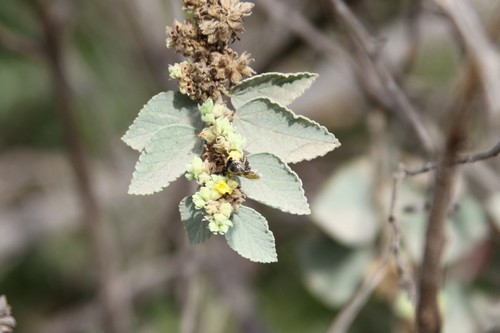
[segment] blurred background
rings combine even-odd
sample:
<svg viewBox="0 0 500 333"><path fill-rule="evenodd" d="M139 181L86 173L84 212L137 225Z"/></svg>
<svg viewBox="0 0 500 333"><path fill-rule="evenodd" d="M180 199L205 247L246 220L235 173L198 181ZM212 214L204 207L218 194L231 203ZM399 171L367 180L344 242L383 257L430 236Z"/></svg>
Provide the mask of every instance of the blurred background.
<svg viewBox="0 0 500 333"><path fill-rule="evenodd" d="M324 157L291 166L301 177L313 211L312 216L293 216L250 202L268 219L277 241L278 264L254 264L236 255L218 236L196 247L188 244L178 212L178 202L193 190L184 178L153 196L130 196L127 189L138 155L119 140L145 103L157 92L176 89L176 82L168 79L168 66L181 59L165 46L165 27L183 16L180 0L15 0L0 4L0 294L6 294L18 324L16 333L129 332L276 333L331 332L411 332L413 308L410 299L421 258L432 185L432 172L402 180L394 213L399 225L401 241L397 252L385 249L396 236L388 221L393 174L401 163L414 168L434 158L431 146L440 151L451 111L459 105L471 109L466 153L485 151L499 141L500 109L495 108L494 80L485 85L485 77L499 69L500 3L496 0L457 1L471 7L466 12L476 21L464 31L480 32L482 39L466 39L449 12L429 1L355 0L346 2L371 36L368 40L358 39L333 10L329 0L259 0L246 22L246 31L233 48L253 54L255 72L317 72L321 78L290 108L319 122L336 135L343 145ZM442 303L446 333L500 332L500 159L492 159L462 167L447 227L447 247L445 252ZM417 116L418 121L409 121L398 91ZM484 68L478 60L488 50L494 53ZM485 49L471 49L475 40ZM391 81L401 88L391 90ZM346 312L353 317L345 323Z"/></svg>

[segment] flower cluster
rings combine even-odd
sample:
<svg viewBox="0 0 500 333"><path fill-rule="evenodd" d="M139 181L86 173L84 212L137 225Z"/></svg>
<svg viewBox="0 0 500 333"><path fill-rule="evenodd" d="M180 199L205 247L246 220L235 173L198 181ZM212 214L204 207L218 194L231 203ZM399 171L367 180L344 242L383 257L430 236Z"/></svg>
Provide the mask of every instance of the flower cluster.
<svg viewBox="0 0 500 333"><path fill-rule="evenodd" d="M192 197L193 202L196 208L205 210L205 220L209 221L208 226L211 232L215 234L225 234L232 225L230 218L234 209L229 199L239 185L236 180L226 176L210 174L207 160L203 161L199 157L195 157L192 162L187 167L188 170L186 176L188 179L196 181L201 187Z"/></svg>
<svg viewBox="0 0 500 333"><path fill-rule="evenodd" d="M245 140L237 133L229 120L232 113L224 104L216 104L209 98L205 103L199 106L202 121L208 126L201 131L200 135L206 142L203 161L200 157L195 157L191 164L187 165L186 179L195 181L200 185L200 189L192 196L193 202L197 209L204 209L205 213L204 219L208 222L208 227L213 234L225 234L232 225L230 218L232 213L237 211L244 200L244 196L239 187L236 177L225 171L226 160L230 157L237 160L242 159L244 155L243 150Z"/></svg>
<svg viewBox="0 0 500 333"><path fill-rule="evenodd" d="M255 72L248 66L252 60L247 52L240 55L228 47L228 44L238 38L238 34L243 31L243 17L250 15L253 3L241 3L237 0L184 0L184 9L191 12L192 19L181 22L175 21L173 27L167 27L167 47L173 47L178 52L190 59L170 67L170 76L179 81L181 93L186 94L196 101L203 102L209 98L217 100L226 92L229 85L239 83L243 76L251 76Z"/></svg>

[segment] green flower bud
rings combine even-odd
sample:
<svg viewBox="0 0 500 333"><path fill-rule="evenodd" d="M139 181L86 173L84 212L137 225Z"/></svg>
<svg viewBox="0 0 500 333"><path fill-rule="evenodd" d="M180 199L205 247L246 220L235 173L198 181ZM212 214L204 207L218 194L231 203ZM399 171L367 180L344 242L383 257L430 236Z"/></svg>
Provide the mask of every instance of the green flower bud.
<svg viewBox="0 0 500 333"><path fill-rule="evenodd" d="M233 211L233 208L231 204L229 203L222 203L220 206L219 211L222 215L229 219Z"/></svg>
<svg viewBox="0 0 500 333"><path fill-rule="evenodd" d="M224 104L216 104L213 108L212 112L216 119L217 118L218 118L225 114L227 109Z"/></svg>
<svg viewBox="0 0 500 333"><path fill-rule="evenodd" d="M234 133L234 129L228 118L217 118L214 123L214 129L213 131L216 136L222 136L226 137L230 133Z"/></svg>
<svg viewBox="0 0 500 333"><path fill-rule="evenodd" d="M194 204L197 209L201 209L205 206L206 202L205 200L201 198L201 196L197 193L196 193L192 195L192 199Z"/></svg>
<svg viewBox="0 0 500 333"><path fill-rule="evenodd" d="M222 214L215 214L214 216L209 218L208 220L210 221L209 225L209 229L212 233L217 234L224 235L229 229L229 228L233 226L232 222Z"/></svg>
<svg viewBox="0 0 500 333"><path fill-rule="evenodd" d="M170 78L174 79L178 79L181 78L182 74L181 64L177 63L173 65L169 65L168 69Z"/></svg>
<svg viewBox="0 0 500 333"><path fill-rule="evenodd" d="M215 118L214 114L210 113L206 114L203 114L201 117L201 119L205 124L210 125L214 124L215 120Z"/></svg>
<svg viewBox="0 0 500 333"><path fill-rule="evenodd" d="M198 135L206 141L210 143L216 140L216 136L213 132L212 128L206 128L202 130L202 132Z"/></svg>
<svg viewBox="0 0 500 333"><path fill-rule="evenodd" d="M212 114L213 112L214 107L214 103L212 99L208 98L203 104L198 106L198 108L202 115Z"/></svg>

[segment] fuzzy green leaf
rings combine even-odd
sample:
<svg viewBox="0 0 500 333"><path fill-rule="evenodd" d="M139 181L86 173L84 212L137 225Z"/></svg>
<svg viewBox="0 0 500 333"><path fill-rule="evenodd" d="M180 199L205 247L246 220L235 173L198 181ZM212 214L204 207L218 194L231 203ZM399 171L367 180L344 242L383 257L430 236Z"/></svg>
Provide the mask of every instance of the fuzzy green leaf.
<svg viewBox="0 0 500 333"><path fill-rule="evenodd" d="M197 136L197 131L194 127L179 125L174 125L162 129L155 134L150 140L141 154L135 168L133 175L132 181L129 187L129 194L135 194L142 195L151 194L160 191L182 175L186 170L186 166L193 158L201 153L202 147L202 141Z"/></svg>
<svg viewBox="0 0 500 333"><path fill-rule="evenodd" d="M248 160L252 169L260 175L260 179L254 180L240 177L243 192L250 198L264 204L281 210L289 213L301 215L310 214L309 205L305 196L301 181L297 174L288 167L288 165L272 154L263 153L253 154L248 156Z"/></svg>
<svg viewBox="0 0 500 333"><path fill-rule="evenodd" d="M198 111L197 104L188 97L179 93L169 92L163 92L150 99L146 105L142 109L137 117L122 138L125 143L135 150L142 151L155 133L168 126L177 125L185 125L197 128L201 128L201 122Z"/></svg>
<svg viewBox="0 0 500 333"><path fill-rule="evenodd" d="M305 285L312 294L326 304L334 308L341 306L348 302L359 287L373 254L373 247L352 249L340 245L332 240L315 238L305 241L302 245L299 254L300 263L302 268Z"/></svg>
<svg viewBox="0 0 500 333"><path fill-rule="evenodd" d="M351 246L357 246L371 244L375 238L379 227L378 220L375 207L373 203L373 168L368 159L359 159L354 162L349 163L338 170L326 181L322 190L312 203L313 221L329 235L333 238L346 245Z"/></svg>
<svg viewBox="0 0 500 333"><path fill-rule="evenodd" d="M189 240L193 244L198 244L203 242L209 239L213 235L208 228L208 222L203 220L203 210L196 209L193 203L191 196L186 197L180 202L179 207L181 218Z"/></svg>
<svg viewBox="0 0 500 333"><path fill-rule="evenodd" d="M243 257L255 262L268 263L277 261L277 257L274 237L268 226L266 219L256 211L248 207L241 206L238 213L233 215L232 219L233 225L225 235L229 246Z"/></svg>
<svg viewBox="0 0 500 333"><path fill-rule="evenodd" d="M261 98L247 103L236 112L234 118L233 123L238 132L248 140L247 150L252 153L268 152L277 156L284 161L288 163L295 163L304 160L310 160L319 156L323 156L328 152L340 146L339 141L326 128L311 120L305 117L296 115L288 109L267 99Z"/></svg>
<svg viewBox="0 0 500 333"><path fill-rule="evenodd" d="M281 105L286 106L292 102L298 97L303 94L305 90L309 88L318 76L317 74L304 72L305 73L293 73L289 74L279 73L267 73L251 77L243 81L231 89L231 101L236 110L250 101L260 98L267 98Z"/></svg>

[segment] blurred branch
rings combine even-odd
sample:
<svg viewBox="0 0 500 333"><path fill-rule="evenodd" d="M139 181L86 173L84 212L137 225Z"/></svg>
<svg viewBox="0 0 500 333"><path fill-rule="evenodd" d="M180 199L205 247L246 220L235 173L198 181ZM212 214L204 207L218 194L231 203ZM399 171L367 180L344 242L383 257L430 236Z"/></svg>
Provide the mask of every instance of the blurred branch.
<svg viewBox="0 0 500 333"><path fill-rule="evenodd" d="M339 46L331 40L331 38L320 31L315 27L299 12L279 1L273 0L258 0L254 1L258 4L258 8L264 10L269 17L288 29L298 36L311 47L317 51L322 53L330 59L335 60L336 56L344 55L348 58L345 51Z"/></svg>
<svg viewBox="0 0 500 333"><path fill-rule="evenodd" d="M379 284L385 276L390 252L388 248L381 256L378 266L374 271L367 275L349 302L335 318L327 332L330 333L347 333L354 320L368 300L373 291Z"/></svg>
<svg viewBox="0 0 500 333"><path fill-rule="evenodd" d="M393 185L390 205L388 221L392 229L392 236L391 251L395 257L397 271L401 287L405 290L412 304L415 304L417 295L416 294L416 285L403 258L402 259L400 248L401 244L401 229L395 214L399 190L401 183L405 176L404 166L401 164L398 169L398 170L393 176Z"/></svg>
<svg viewBox="0 0 500 333"><path fill-rule="evenodd" d="M19 54L26 57L37 60L44 59L44 54L41 45L33 40L26 38L22 36L18 33L14 32L9 28L4 25L5 24L0 23L0 45L7 49L11 51Z"/></svg>
<svg viewBox="0 0 500 333"><path fill-rule="evenodd" d="M356 51L358 55L362 55L364 59L356 63L368 66L368 71L364 71L360 78L362 81L367 73L374 73L380 81L382 87L383 96L374 96L378 102L387 109L391 110L395 110L404 115L406 119L410 122L417 135L420 142L428 154L432 155L435 149L433 142L419 115L397 83L386 66L379 59L377 48L377 43L367 30L353 14L343 1L339 0L331 0L335 16L343 26L354 43L353 44L357 47Z"/></svg>
<svg viewBox="0 0 500 333"><path fill-rule="evenodd" d="M430 154L434 151L434 145L418 114L397 84L395 80L385 66L375 61L378 45L342 2L332 1L337 10L341 5L340 19L345 22L350 31L362 37L363 44L360 51L368 55L370 70L374 70L382 84L383 91L372 86L368 79L363 76L368 72L359 70L359 62L355 62L350 55L346 55L345 51L335 43L326 35L315 27L297 11L275 0L255 0L259 7L264 10L269 17L279 22L298 36L312 48L322 53L330 60L335 62L340 55L350 62L352 68L358 72L363 87L368 95L374 97L377 102L386 109L401 113L406 117L414 129L425 150Z"/></svg>
<svg viewBox="0 0 500 333"><path fill-rule="evenodd" d="M414 0L409 2L406 16L405 25L406 34L408 42L408 47L402 59L400 66L396 75L397 81L401 83L403 81L403 77L410 72L417 58L419 48L421 39L419 28L419 20L422 9L422 5L421 0Z"/></svg>
<svg viewBox="0 0 500 333"><path fill-rule="evenodd" d="M114 287L122 293L124 298L128 303L141 297L145 294L159 288L164 288L170 284L174 279L182 275L185 268L186 256L186 252L178 252L175 256L168 258L162 257L151 260L116 278ZM100 320L102 315L101 303L98 301L93 301L76 309L68 311L48 320L37 333L64 333L80 331L93 331L95 328L90 325Z"/></svg>
<svg viewBox="0 0 500 333"><path fill-rule="evenodd" d="M44 42L43 46L47 61L53 77L58 103L57 109L61 120L65 140L68 146L70 162L77 181L77 187L84 212L84 221L89 234L98 266L99 289L105 313L104 320L107 332L114 333L123 333L130 330L131 313L129 304L120 298L120 292L113 288L118 262L112 247L110 236L104 224L98 203L90 183L90 177L87 160L84 153L80 131L77 124L75 106L75 99L70 86L69 76L65 67L61 23L56 20L51 11L48 3L44 0L36 0L34 4L34 9L40 20L42 27Z"/></svg>
<svg viewBox="0 0 500 333"><path fill-rule="evenodd" d="M477 92L474 80L465 81L460 92L453 101L449 113L450 124L446 137L443 155L437 165L432 199L426 232L423 259L420 267L417 305L415 318L417 333L433 333L440 332L442 327L441 314L438 303L438 295L442 280L441 261L446 239L446 223L450 208L452 195L457 181L457 161L468 161L459 157L467 138L467 120L472 109L471 104ZM475 71L467 68L467 75L474 79ZM475 157L483 158L484 154L480 154ZM474 157L467 159L473 161Z"/></svg>
<svg viewBox="0 0 500 333"><path fill-rule="evenodd" d="M12 333L16 325L16 322L14 318L11 314L11 309L9 305L5 296L4 295L0 295L0 332L3 333Z"/></svg>
<svg viewBox="0 0 500 333"><path fill-rule="evenodd" d="M490 111L494 114L500 115L500 78L500 56L496 50L494 45L490 42L477 14L466 0L433 0L441 8L451 21L458 32L464 44L466 50L476 67L482 82L482 86L486 96L486 100Z"/></svg>
<svg viewBox="0 0 500 333"><path fill-rule="evenodd" d="M452 194L456 183L457 171L456 165L454 162L458 153L462 148L465 138L465 122L466 108L462 107L451 118L452 123L447 138L443 157L438 165L435 181L434 194L427 226L426 237L423 260L420 268L419 289L416 316L416 327L418 333L436 333L441 331L442 321L437 298L442 280L440 264L443 251L446 240L445 229Z"/></svg>
<svg viewBox="0 0 500 333"><path fill-rule="evenodd" d="M201 295L199 276L200 265L199 260L199 249L195 248L190 250L188 248L191 244L185 244L185 249L190 255L186 262L187 269L184 270L182 282L184 283L184 290L181 319L181 333L196 333L198 328L197 321L199 310Z"/></svg>
<svg viewBox="0 0 500 333"><path fill-rule="evenodd" d="M488 159L496 157L500 154L500 141L491 148L486 151L463 156L456 158L453 162L454 165L461 164L469 164ZM413 169L404 169L404 176L413 176L424 173L434 170L439 166L438 162L429 162L417 168Z"/></svg>

